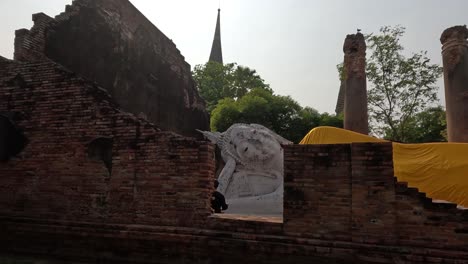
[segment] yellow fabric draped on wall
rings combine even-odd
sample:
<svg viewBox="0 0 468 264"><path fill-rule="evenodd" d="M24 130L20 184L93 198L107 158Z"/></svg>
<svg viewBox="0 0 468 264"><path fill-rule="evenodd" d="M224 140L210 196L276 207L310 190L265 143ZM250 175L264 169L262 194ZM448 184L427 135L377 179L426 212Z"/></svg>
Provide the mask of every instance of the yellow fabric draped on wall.
<svg viewBox="0 0 468 264"><path fill-rule="evenodd" d="M420 192L425 192L429 198L440 200L446 200L468 208L468 144L460 143L435 143L413 144L403 144L393 142L393 158L395 175L399 181L408 183L408 186L418 188ZM345 144L361 142L388 142L388 141L346 130L332 127L319 127L311 130L303 139L299 144Z"/></svg>

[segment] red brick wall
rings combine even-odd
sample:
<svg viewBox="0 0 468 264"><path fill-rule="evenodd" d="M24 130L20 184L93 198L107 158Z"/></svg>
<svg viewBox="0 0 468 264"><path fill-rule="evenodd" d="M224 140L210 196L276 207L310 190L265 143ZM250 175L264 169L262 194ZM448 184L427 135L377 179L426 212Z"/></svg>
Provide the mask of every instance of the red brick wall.
<svg viewBox="0 0 468 264"><path fill-rule="evenodd" d="M395 183L393 171L392 152L392 147L391 143L383 143L381 144L351 144L351 205L351 233L352 241L362 243L391 244L395 244L395 193L394 189Z"/></svg>
<svg viewBox="0 0 468 264"><path fill-rule="evenodd" d="M407 187L406 183L398 183L393 176L392 148L390 143L355 143L357 144L328 145L285 146L285 174L284 231L286 235L337 241L349 241L353 243L405 248L409 264L418 261L427 262L440 260L453 254L468 262L458 254L468 247L468 210L458 210L454 204L435 204L416 189ZM376 261L378 257L382 258L385 254L361 253L363 259L372 259ZM410 247L422 247L426 249L427 259Z"/></svg>
<svg viewBox="0 0 468 264"><path fill-rule="evenodd" d="M77 77L56 64L46 62L22 64L14 62L0 69L0 112L11 113L16 117L15 124L23 131L29 142L22 153L8 162L0 164L0 214L4 215L39 218L122 223L133 223L184 226L192 226L205 221L210 212L209 200L214 172L213 147L209 143L197 141L168 132L161 132L152 124L120 110L112 102L106 91ZM92 140L103 137L113 139L112 158L112 172L108 170L102 161L89 158L87 146Z"/></svg>
<svg viewBox="0 0 468 264"><path fill-rule="evenodd" d="M395 202L394 183L391 144L344 144L342 145L308 145L285 147L285 194L284 223L285 233L304 237L350 241L364 243L394 243Z"/></svg>
<svg viewBox="0 0 468 264"><path fill-rule="evenodd" d="M209 130L209 119L204 100L200 97L195 83L192 77L191 68L172 40L167 37L127 0L75 0L72 4L67 6L65 11L53 18L41 13L33 15L34 25L30 30L22 29L16 31L15 46L15 60L24 61L36 61L51 60L78 74L79 76L97 83L109 92L113 99L126 111L139 116L143 114L162 129L188 136L200 136L196 129Z"/></svg>
<svg viewBox="0 0 468 264"><path fill-rule="evenodd" d="M461 210L457 209L455 204L446 204L434 203L422 193L420 193L414 188L408 188L405 183L398 183L395 188L396 212L395 235L397 239L398 243L407 245L443 249L455 249L465 251L468 246L468 210Z"/></svg>
<svg viewBox="0 0 468 264"><path fill-rule="evenodd" d="M285 179L284 202L284 229L286 234L290 235L313 238L350 240L351 190L351 178L350 145L301 145L297 146L285 146L285 164L284 175Z"/></svg>
<svg viewBox="0 0 468 264"><path fill-rule="evenodd" d="M167 132L162 132L151 123L119 110L104 90L82 79L51 62L21 63L0 59L0 114L7 114L28 139L28 144L21 153L7 162L0 163L0 255L5 253L47 257L84 262L141 263L172 263L176 261L218 263L301 263L305 262L356 263L468 263L468 211L457 210L452 204L434 204L424 195L402 183L397 183L393 177L391 144L295 145L285 147L284 223L248 221L210 217L210 197L215 166L213 145ZM90 143L99 138L112 139L111 169L102 161L88 156Z"/></svg>
<svg viewBox="0 0 468 264"><path fill-rule="evenodd" d="M46 59L45 51L46 33L47 29L54 20L42 12L37 14L33 15L34 26L31 30L23 29L17 30L15 33L15 44L14 59L21 61L31 61L42 60Z"/></svg>

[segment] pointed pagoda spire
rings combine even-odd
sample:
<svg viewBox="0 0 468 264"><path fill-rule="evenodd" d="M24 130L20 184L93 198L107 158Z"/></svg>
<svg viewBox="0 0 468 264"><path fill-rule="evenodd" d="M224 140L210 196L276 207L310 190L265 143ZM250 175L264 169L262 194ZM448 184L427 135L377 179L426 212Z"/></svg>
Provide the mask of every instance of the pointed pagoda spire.
<svg viewBox="0 0 468 264"><path fill-rule="evenodd" d="M212 61L217 62L222 64L223 63L222 52L221 41L220 22L220 9L218 9L217 23L214 37L210 56L209 61Z"/></svg>

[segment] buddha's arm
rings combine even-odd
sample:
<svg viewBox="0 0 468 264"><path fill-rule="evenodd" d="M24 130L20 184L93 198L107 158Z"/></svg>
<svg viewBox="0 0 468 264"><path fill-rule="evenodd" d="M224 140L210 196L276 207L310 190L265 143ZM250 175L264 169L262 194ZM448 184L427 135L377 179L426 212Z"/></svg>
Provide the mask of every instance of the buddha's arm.
<svg viewBox="0 0 468 264"><path fill-rule="evenodd" d="M220 193L225 194L230 181L236 167L236 163L234 159L231 157L229 157L225 165L218 178L219 185L217 189Z"/></svg>

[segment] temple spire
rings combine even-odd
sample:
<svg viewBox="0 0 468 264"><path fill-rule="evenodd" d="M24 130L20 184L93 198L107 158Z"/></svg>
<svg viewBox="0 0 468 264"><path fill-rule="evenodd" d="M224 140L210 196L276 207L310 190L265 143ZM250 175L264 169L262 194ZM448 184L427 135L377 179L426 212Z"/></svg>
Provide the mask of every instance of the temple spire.
<svg viewBox="0 0 468 264"><path fill-rule="evenodd" d="M217 22L212 47L210 56L209 61L212 61L217 62L222 64L223 63L222 52L221 41L220 22L220 10L218 7L218 11Z"/></svg>

